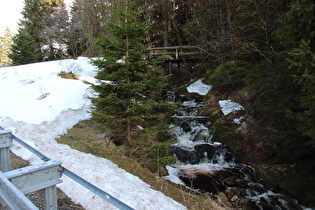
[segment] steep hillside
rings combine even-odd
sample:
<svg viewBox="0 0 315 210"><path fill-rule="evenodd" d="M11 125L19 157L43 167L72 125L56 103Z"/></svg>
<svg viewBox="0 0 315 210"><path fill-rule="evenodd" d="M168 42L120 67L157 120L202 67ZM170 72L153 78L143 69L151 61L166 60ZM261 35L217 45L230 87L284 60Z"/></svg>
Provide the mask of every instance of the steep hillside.
<svg viewBox="0 0 315 210"><path fill-rule="evenodd" d="M291 194L303 204L307 206L315 206L312 196L314 193L314 150L302 142L299 142L298 132L290 131L289 129L287 134L271 121L260 117L253 109L249 96L253 94L253 90L248 87L244 87L226 91L222 91L214 86L210 93L203 99L205 105L201 113L212 119L212 130L215 141L221 142L231 148L237 155L240 162L246 163L254 167L262 179L272 188L279 192L285 191ZM245 110L236 111L227 115L222 114L219 104L219 100L224 100L229 99L237 102L244 106ZM232 121L237 118L242 118L239 124Z"/></svg>

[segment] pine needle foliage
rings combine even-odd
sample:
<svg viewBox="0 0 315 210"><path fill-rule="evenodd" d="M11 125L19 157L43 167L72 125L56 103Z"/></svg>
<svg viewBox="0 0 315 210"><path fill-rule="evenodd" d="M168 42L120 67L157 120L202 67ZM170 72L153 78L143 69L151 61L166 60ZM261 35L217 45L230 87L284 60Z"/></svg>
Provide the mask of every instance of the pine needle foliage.
<svg viewBox="0 0 315 210"><path fill-rule="evenodd" d="M117 16L117 23L106 23L107 35L96 40L97 45L102 58L92 61L98 69L97 77L99 80L99 84L91 84L93 89L99 96L92 99L93 108L92 115L95 120L104 124L108 127L115 136L125 139L130 143L132 139L132 134L135 127L147 121L155 118L157 113L166 112L173 109L172 105L163 103L160 99L162 91L166 84L167 78L159 65L160 61L150 61L145 58L147 46L143 44L148 27L147 23L140 20L142 12L127 0L126 1L117 3L113 10Z"/></svg>
<svg viewBox="0 0 315 210"><path fill-rule="evenodd" d="M12 61L12 65L21 65L25 64L38 62L39 58L41 57L41 53L38 45L28 33L23 29L19 29L19 32L13 38L13 43L11 48L11 52L8 56Z"/></svg>

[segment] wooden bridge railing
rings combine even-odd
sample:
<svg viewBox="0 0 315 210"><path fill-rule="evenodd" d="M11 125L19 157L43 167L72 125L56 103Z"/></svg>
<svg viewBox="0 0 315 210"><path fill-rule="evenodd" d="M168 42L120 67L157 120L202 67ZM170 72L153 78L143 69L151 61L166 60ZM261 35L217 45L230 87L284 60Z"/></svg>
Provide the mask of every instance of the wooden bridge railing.
<svg viewBox="0 0 315 210"><path fill-rule="evenodd" d="M171 46L167 47L157 47L149 48L148 51L148 59L150 59L165 55L170 57L166 60L178 60L186 58L187 59L191 58L192 56L201 55L202 53L202 49L198 46Z"/></svg>

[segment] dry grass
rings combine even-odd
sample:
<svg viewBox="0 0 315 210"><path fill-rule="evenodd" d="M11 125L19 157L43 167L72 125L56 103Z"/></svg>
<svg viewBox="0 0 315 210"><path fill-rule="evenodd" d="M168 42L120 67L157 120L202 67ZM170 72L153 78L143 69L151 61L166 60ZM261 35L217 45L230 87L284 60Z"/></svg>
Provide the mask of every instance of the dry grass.
<svg viewBox="0 0 315 210"><path fill-rule="evenodd" d="M160 171L163 167L156 166L155 172L144 167L144 162L148 161L148 155L139 156L141 157L131 154L134 152L129 149L140 147L139 145L133 146L116 146L111 142L101 126L91 121L81 121L64 135L57 140L60 143L67 144L73 148L83 152L90 153L105 158L109 159L125 170L134 175L137 176L145 182L151 185L152 188L161 192L186 206L189 209L222 209L219 205L214 202L208 194L200 195L180 185L175 184L165 180L159 175L165 173ZM143 141L141 141L143 145Z"/></svg>
<svg viewBox="0 0 315 210"><path fill-rule="evenodd" d="M70 79L78 80L77 75L72 72L68 72L62 71L57 75L61 77L61 78Z"/></svg>

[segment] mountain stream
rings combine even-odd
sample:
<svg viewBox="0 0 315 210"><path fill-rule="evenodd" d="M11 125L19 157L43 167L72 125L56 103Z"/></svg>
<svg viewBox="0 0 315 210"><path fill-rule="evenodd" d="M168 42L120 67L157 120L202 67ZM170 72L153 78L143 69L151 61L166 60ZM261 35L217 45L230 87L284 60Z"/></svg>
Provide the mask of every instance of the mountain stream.
<svg viewBox="0 0 315 210"><path fill-rule="evenodd" d="M172 155L176 156L176 163L167 167L170 176L164 177L175 183L183 185L200 193L208 193L220 199L222 203L229 207L251 209L295 209L303 209L296 200L286 195L280 193L276 193L267 188L260 178L255 174L255 170L248 165L237 162L237 157L233 154L232 150L217 142L214 142L211 132L211 123L207 117L197 115L203 106L202 103L198 103L191 99L186 99L182 96L176 99L174 91L169 97L169 101L178 101L182 102L178 109L174 115L170 127L170 131L177 143L173 145Z"/></svg>

